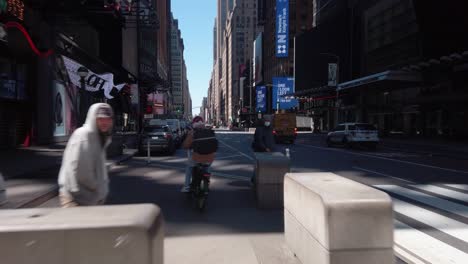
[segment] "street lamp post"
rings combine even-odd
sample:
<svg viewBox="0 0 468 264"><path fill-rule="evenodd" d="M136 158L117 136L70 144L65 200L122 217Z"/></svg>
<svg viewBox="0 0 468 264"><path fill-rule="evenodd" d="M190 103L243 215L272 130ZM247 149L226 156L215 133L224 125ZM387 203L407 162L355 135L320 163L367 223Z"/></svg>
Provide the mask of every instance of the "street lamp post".
<svg viewBox="0 0 468 264"><path fill-rule="evenodd" d="M79 124L77 125L82 126L84 122L83 118L84 116L85 105L84 107L84 97L86 97L86 92L85 94L86 86L86 78L89 74L89 70L88 69L84 67L80 67L77 71L78 74L80 78L81 89L79 89L79 92L76 99L77 100L77 104L76 105L78 108L77 115L77 117Z"/></svg>
<svg viewBox="0 0 468 264"><path fill-rule="evenodd" d="M277 113L279 113L280 101L278 93L276 99L276 109ZM271 93L271 98L273 98L273 87L277 87L275 85L271 84L266 84L265 87L271 87L270 92L271 90L270 95ZM273 113L273 105L272 108L271 113Z"/></svg>

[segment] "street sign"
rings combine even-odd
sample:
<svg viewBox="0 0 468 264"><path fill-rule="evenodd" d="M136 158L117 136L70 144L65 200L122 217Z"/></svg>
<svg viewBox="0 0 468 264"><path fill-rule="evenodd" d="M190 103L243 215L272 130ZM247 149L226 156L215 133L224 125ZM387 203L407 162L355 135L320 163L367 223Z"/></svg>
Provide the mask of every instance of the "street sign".
<svg viewBox="0 0 468 264"><path fill-rule="evenodd" d="M332 86L336 87L338 82L337 80L338 72L338 64L336 63L329 63L328 66L328 86Z"/></svg>
<svg viewBox="0 0 468 264"><path fill-rule="evenodd" d="M256 89L256 111L261 112L266 112L267 108L266 95L266 87L264 86L257 86Z"/></svg>
<svg viewBox="0 0 468 264"><path fill-rule="evenodd" d="M288 57L289 41L289 0L276 0L276 53L276 57L283 58Z"/></svg>
<svg viewBox="0 0 468 264"><path fill-rule="evenodd" d="M294 78L288 77L273 77L273 90L272 103L273 109L281 110L282 109L287 110L295 108L298 104L298 100L286 95L294 93Z"/></svg>

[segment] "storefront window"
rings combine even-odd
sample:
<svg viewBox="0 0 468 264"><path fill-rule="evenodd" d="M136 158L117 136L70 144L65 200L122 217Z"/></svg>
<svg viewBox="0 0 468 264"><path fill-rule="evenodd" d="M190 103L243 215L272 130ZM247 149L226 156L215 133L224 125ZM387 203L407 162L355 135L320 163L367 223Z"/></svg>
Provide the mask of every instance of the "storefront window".
<svg viewBox="0 0 468 264"><path fill-rule="evenodd" d="M17 100L24 100L28 99L25 85L26 79L26 65L20 65L14 64L4 59L0 59L0 97L3 98Z"/></svg>

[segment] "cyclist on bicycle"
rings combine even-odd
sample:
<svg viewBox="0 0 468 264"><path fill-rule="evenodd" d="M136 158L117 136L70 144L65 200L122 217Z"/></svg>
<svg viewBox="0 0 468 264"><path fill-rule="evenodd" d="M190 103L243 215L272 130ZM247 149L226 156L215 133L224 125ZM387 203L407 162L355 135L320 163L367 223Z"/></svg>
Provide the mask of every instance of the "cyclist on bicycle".
<svg viewBox="0 0 468 264"><path fill-rule="evenodd" d="M182 188L181 192L190 192L190 183L191 181L193 168L198 164L204 164L210 166L214 160L218 144L214 132L210 129L206 128L205 124L202 117L196 116L192 122L192 130L188 134L186 138L183 143L183 148L188 150L189 152L188 162L186 170L185 181L184 187Z"/></svg>

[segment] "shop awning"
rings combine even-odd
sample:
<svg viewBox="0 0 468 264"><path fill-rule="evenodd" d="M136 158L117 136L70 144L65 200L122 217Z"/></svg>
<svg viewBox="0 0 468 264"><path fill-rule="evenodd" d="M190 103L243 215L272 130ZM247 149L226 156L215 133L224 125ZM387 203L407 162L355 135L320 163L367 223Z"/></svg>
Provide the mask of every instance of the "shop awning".
<svg viewBox="0 0 468 264"><path fill-rule="evenodd" d="M284 97L292 97L298 99L302 98L319 97L325 97L329 96L334 95L336 91L336 87L335 87L324 85L325 86L321 86L303 90L297 91L293 93L289 93L281 96Z"/></svg>
<svg viewBox="0 0 468 264"><path fill-rule="evenodd" d="M357 79L342 83L338 85L337 92L352 88L366 85L378 82L386 81L401 82L417 83L422 81L422 77L420 73L414 72L397 71L393 70L387 71L371 75Z"/></svg>

